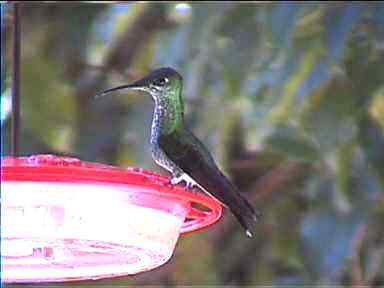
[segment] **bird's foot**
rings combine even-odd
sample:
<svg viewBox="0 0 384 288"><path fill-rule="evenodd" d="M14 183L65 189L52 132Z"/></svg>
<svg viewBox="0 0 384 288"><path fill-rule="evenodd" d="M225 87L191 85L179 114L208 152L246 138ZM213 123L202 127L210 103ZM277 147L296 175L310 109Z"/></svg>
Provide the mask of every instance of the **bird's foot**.
<svg viewBox="0 0 384 288"><path fill-rule="evenodd" d="M170 182L172 185L176 185L183 181L183 179L182 174L178 174L178 173L176 174L172 174L170 181Z"/></svg>
<svg viewBox="0 0 384 288"><path fill-rule="evenodd" d="M185 188L195 193L196 193L195 189L192 189L197 186L195 181L190 177L186 174L184 173L180 175L173 175L170 181L170 182L172 185L176 185L183 181L185 182Z"/></svg>

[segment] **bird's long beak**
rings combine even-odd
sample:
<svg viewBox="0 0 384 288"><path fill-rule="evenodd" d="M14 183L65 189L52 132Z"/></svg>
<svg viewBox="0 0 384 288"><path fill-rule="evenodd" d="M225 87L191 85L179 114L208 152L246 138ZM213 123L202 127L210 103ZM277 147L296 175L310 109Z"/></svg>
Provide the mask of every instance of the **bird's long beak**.
<svg viewBox="0 0 384 288"><path fill-rule="evenodd" d="M123 89L138 90L145 91L146 84L144 80L143 82L144 79L141 79L131 84L118 86L116 87L105 90L99 93L94 97L98 98L101 97L111 92Z"/></svg>

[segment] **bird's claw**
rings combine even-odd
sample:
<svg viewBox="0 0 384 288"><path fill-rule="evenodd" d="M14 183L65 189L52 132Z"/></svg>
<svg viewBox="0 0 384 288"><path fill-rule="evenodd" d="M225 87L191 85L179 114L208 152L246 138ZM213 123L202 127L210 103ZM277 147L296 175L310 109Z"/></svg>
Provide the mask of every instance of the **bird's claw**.
<svg viewBox="0 0 384 288"><path fill-rule="evenodd" d="M183 178L182 175L172 175L171 180L170 178L170 182L172 185L176 185L179 184L182 180L183 182Z"/></svg>
<svg viewBox="0 0 384 288"><path fill-rule="evenodd" d="M184 181L185 185L184 188L195 193L194 187L196 187L196 184L193 179L191 179L188 175L184 174L178 175L177 173L176 175L172 175L172 179L171 177L170 182L172 185L176 185Z"/></svg>
<svg viewBox="0 0 384 288"><path fill-rule="evenodd" d="M186 188L189 190L193 189L195 185L193 184L195 183L189 182L185 180L186 184Z"/></svg>

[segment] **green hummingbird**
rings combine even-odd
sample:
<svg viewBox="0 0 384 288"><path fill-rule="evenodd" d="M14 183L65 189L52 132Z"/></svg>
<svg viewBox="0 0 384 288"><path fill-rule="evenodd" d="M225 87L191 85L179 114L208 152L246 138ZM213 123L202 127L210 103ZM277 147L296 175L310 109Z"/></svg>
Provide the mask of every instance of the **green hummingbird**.
<svg viewBox="0 0 384 288"><path fill-rule="evenodd" d="M155 70L145 77L131 84L120 86L103 91L98 95L100 96L110 92L122 89L127 89L143 91L151 95L155 104L152 122L150 142L153 160L160 166L171 172L171 177L170 184L175 185L183 181L188 189L197 187L229 208L246 231L247 236L252 237L251 228L260 215L229 180L219 169L210 153L200 140L187 129L184 120L184 108L182 96L183 82L181 75L172 68L165 67Z"/></svg>

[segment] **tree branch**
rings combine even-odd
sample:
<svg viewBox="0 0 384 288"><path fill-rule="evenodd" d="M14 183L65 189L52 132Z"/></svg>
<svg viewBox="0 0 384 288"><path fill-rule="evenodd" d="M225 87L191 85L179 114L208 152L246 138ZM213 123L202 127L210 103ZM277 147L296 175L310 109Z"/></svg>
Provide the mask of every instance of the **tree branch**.
<svg viewBox="0 0 384 288"><path fill-rule="evenodd" d="M360 254L361 248L365 238L366 232L366 225L362 224L358 229L352 243L352 247L351 266L352 264L351 271L352 269L351 277L352 287L359 287L363 286L363 274L360 261Z"/></svg>
<svg viewBox="0 0 384 288"><path fill-rule="evenodd" d="M131 65L135 55L140 49L156 31L169 26L170 23L167 20L165 8L163 4L157 4L153 3L140 14L132 24L128 26L112 50L107 56L105 62L105 66L108 70L111 69L117 70L121 72Z"/></svg>

